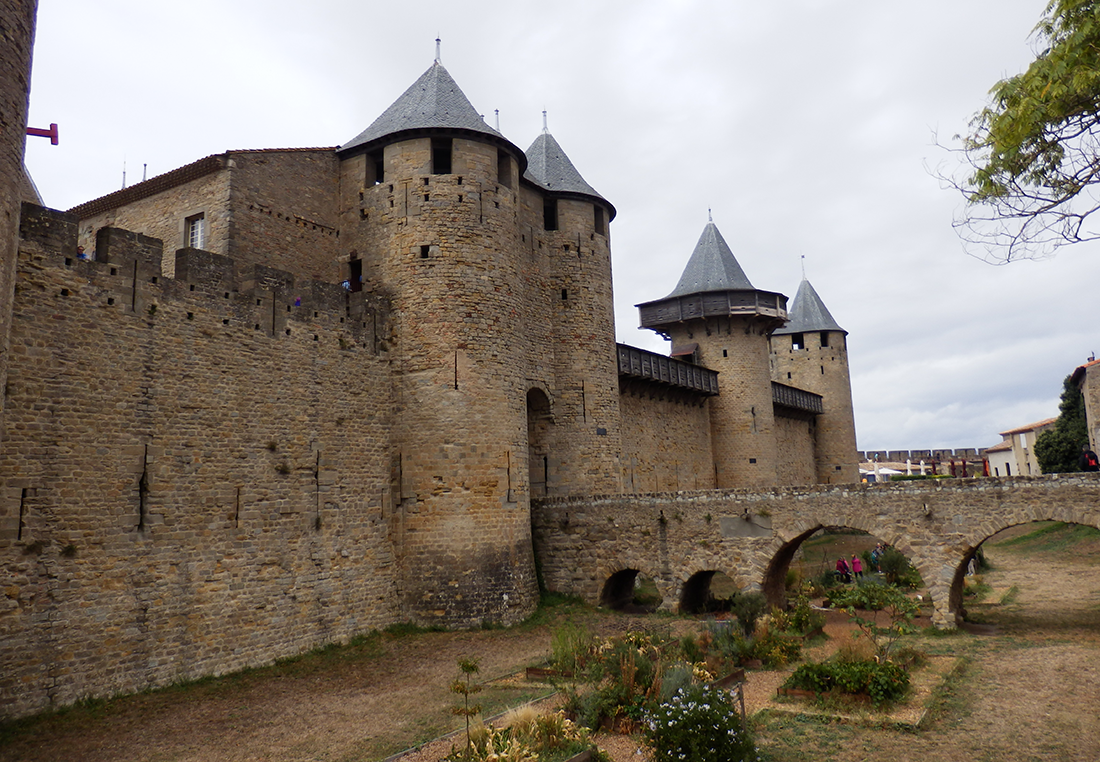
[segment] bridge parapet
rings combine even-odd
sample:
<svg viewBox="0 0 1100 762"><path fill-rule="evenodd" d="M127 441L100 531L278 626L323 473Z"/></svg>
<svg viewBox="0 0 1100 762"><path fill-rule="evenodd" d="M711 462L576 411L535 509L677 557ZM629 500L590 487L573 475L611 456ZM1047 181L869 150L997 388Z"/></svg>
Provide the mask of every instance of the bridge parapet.
<svg viewBox="0 0 1100 762"><path fill-rule="evenodd" d="M1100 473L1045 476L906 481L877 484L825 485L559 498L532 501L534 543L547 588L599 603L605 582L616 572L633 568L653 578L664 598L663 608L675 609L682 599L685 583L700 571L723 571L742 589L762 590L774 605L784 604L786 571L799 545L819 528L833 526L859 529L897 547L910 558L926 582L935 607L934 622L938 627L954 627L962 612L962 578L969 560L983 540L1005 528L1030 521L1054 520L1100 527Z"/></svg>

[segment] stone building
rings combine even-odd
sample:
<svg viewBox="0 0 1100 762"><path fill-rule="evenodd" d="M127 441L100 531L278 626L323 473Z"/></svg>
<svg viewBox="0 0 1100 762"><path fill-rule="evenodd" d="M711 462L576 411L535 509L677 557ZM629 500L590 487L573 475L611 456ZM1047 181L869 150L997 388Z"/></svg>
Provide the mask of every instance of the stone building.
<svg viewBox="0 0 1100 762"><path fill-rule="evenodd" d="M206 158L62 213L24 204L5 331L11 347L0 458L0 564L8 581L0 627L0 715L15 715L88 696L134 690L258 664L400 621L457 626L519 621L533 610L539 593L531 522L542 498L858 480L844 332L805 281L788 315L785 295L753 288L714 224L708 223L673 293L641 306L641 323L672 339L671 358L615 343L609 228L617 210L587 182L546 130L525 151L485 123L438 60L362 133L339 147L232 151Z"/></svg>

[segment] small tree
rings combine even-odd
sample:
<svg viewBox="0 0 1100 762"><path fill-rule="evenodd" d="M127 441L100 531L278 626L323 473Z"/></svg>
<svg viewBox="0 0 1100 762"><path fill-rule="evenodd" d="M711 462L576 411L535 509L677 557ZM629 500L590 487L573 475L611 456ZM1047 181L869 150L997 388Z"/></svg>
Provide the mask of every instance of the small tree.
<svg viewBox="0 0 1100 762"><path fill-rule="evenodd" d="M882 586L878 592L881 609L870 613L870 619L860 615L854 606L848 606L846 610L853 623L860 629L861 633L875 647L875 661L879 663L888 663L901 637L914 631L912 621L919 612L919 604L894 587ZM886 621L880 625L879 620L880 614L885 614Z"/></svg>
<svg viewBox="0 0 1100 762"><path fill-rule="evenodd" d="M1035 456L1043 473L1063 473L1079 471L1078 460L1082 446L1088 444L1088 432L1084 398L1071 376L1067 376L1063 383L1063 390L1059 407L1060 413L1053 428L1043 432L1037 437L1034 447Z"/></svg>
<svg viewBox="0 0 1100 762"><path fill-rule="evenodd" d="M472 759L473 753L473 746L470 727L470 719L481 713L481 704L471 704L471 696L481 691L483 686L472 682L474 676L479 673L479 662L475 659L459 659L457 663L461 673L452 683L450 689L452 693L462 696L462 703L452 707L452 714L465 717L466 741L466 759Z"/></svg>

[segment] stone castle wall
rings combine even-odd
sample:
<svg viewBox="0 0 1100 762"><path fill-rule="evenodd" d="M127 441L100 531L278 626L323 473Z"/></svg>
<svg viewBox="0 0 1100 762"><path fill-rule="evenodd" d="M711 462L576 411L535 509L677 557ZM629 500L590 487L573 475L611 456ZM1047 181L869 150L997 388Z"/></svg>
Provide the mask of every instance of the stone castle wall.
<svg viewBox="0 0 1100 762"><path fill-rule="evenodd" d="M232 261L207 252L182 251L177 269L188 280L164 278L150 261L159 257L154 240L117 230L101 236L107 261L81 261L70 255L76 240L75 218L25 206L17 292L11 327L13 364L8 380L9 426L0 457L0 566L6 582L0 597L0 715L15 716L84 698L125 692L261 664L399 620L394 597L397 561L392 539L390 436L394 408L386 354L376 349L388 320L384 302L325 283L295 281L291 274L258 268L239 281Z"/></svg>
<svg viewBox="0 0 1100 762"><path fill-rule="evenodd" d="M782 485L806 485L816 483L815 464L816 460L815 445L816 421L793 418L777 415L775 421L778 458L778 483Z"/></svg>
<svg viewBox="0 0 1100 762"><path fill-rule="evenodd" d="M74 242L90 255L102 260L102 255L97 251L99 230L105 227L112 227L138 232L163 242L166 251L171 252L187 246L185 221L190 215L204 214L205 232L204 250L223 255L229 256L230 213L229 198L230 176L228 170L223 168L206 174L189 182L149 197L137 199L128 204L80 219L78 239ZM174 258L168 255L161 264L161 274L171 277L174 271ZM70 252L75 255L75 245Z"/></svg>
<svg viewBox="0 0 1100 762"><path fill-rule="evenodd" d="M707 489L714 488L714 470L708 406L698 396L653 388L647 384L637 384L625 389L620 399L623 421L623 490L628 493Z"/></svg>

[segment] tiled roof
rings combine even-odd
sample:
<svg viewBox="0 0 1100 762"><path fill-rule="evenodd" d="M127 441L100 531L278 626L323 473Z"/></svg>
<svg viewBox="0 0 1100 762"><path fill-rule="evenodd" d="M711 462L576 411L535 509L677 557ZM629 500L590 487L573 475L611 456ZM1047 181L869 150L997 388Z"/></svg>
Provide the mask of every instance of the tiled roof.
<svg viewBox="0 0 1100 762"><path fill-rule="evenodd" d="M792 305L788 313L788 323L782 328L773 332L777 335L819 331L838 331L846 333L835 321L819 296L808 280L804 278L800 284Z"/></svg>
<svg viewBox="0 0 1100 762"><path fill-rule="evenodd" d="M706 226L675 288L666 298L712 291L755 290L751 284L715 224L711 220Z"/></svg>
<svg viewBox="0 0 1100 762"><path fill-rule="evenodd" d="M1040 421L998 433L1004 437L1013 435L1014 434L1025 433L1049 426L1055 423L1058 418L1049 418Z"/></svg>
<svg viewBox="0 0 1100 762"><path fill-rule="evenodd" d="M212 155L136 184L69 209L68 212L75 215L80 219L85 219L167 190L220 170L225 166L226 154Z"/></svg>
<svg viewBox="0 0 1100 762"><path fill-rule="evenodd" d="M1005 440L995 445L986 449L985 452L988 453L1005 451L1009 451L1013 449L1013 444L1011 440Z"/></svg>
<svg viewBox="0 0 1100 762"><path fill-rule="evenodd" d="M339 148L343 151L371 143L400 132L424 129L456 129L473 131L498 138L504 138L501 134L487 125L442 64L438 60L368 127L358 135Z"/></svg>
<svg viewBox="0 0 1100 762"><path fill-rule="evenodd" d="M1100 360L1091 360L1076 368L1071 375L1072 382L1080 385L1082 377L1086 374L1089 368L1100 365Z"/></svg>
<svg viewBox="0 0 1100 762"><path fill-rule="evenodd" d="M604 202L608 203L600 194L585 181L554 137L548 132L542 132L525 152L528 162L528 168L525 175L526 179L547 190L560 192L575 193L597 198Z"/></svg>
<svg viewBox="0 0 1100 762"><path fill-rule="evenodd" d="M230 155L237 154L309 152L314 151L333 151L333 147L318 147L314 148L285 148L232 150L222 154L211 155L191 163L141 182L71 208L67 211L81 219L85 219L157 194L212 173L224 168Z"/></svg>

